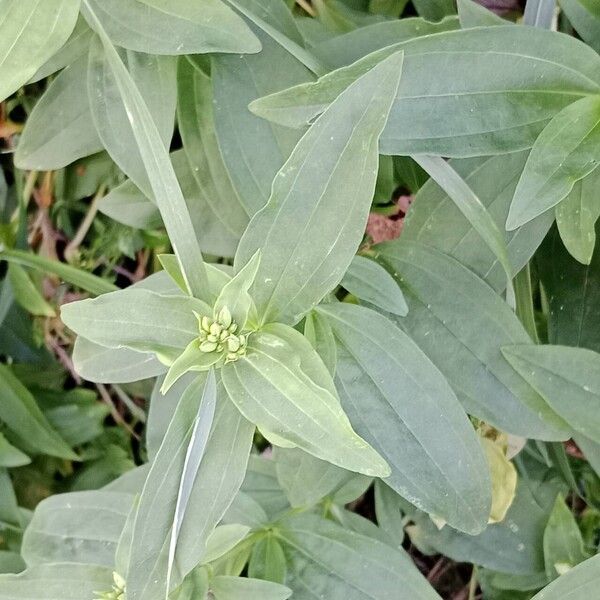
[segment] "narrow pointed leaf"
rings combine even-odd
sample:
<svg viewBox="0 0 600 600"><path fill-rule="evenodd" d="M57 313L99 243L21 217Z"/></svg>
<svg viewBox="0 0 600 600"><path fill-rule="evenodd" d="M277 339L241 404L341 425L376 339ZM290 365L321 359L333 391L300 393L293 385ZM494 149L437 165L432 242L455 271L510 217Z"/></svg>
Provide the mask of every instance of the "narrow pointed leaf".
<svg viewBox="0 0 600 600"><path fill-rule="evenodd" d="M533 597L532 600L588 600L596 594L600 583L600 554L585 561L556 580Z"/></svg>
<svg viewBox="0 0 600 600"><path fill-rule="evenodd" d="M181 479L188 447L197 416L201 398L193 386L189 393L183 394L159 450L154 459L143 490L135 524L127 585L127 597L132 600L165 600L169 545ZM207 540L229 507L243 480L255 428L243 418L229 400L223 387L219 385L215 415L209 439L191 491L179 535L171 584L174 588L201 561L206 551ZM228 440L226 448L221 444L224 439Z"/></svg>
<svg viewBox="0 0 600 600"><path fill-rule="evenodd" d="M565 346L523 346L503 347L502 352L517 372L537 390L557 413L578 432L596 442L600 442L600 421L598 409L600 405L600 354L583 348L573 348Z"/></svg>
<svg viewBox="0 0 600 600"><path fill-rule="evenodd" d="M393 155L435 154L447 157L464 157L499 154L531 147L548 121L567 105L585 96L600 93L600 57L589 47L566 35L536 28L508 27L481 27L423 36L382 49L349 66L327 74L315 83L304 84L259 100L250 107L253 112L281 124L301 126L311 122L352 82L390 54L403 49L405 55L405 71L389 119L381 138L381 153Z"/></svg>
<svg viewBox="0 0 600 600"><path fill-rule="evenodd" d="M445 521L454 528L473 534L481 532L487 524L491 503L491 487L486 460L474 430L456 396L442 375L410 338L386 318L365 308L340 303L320 306L319 311L329 319L338 343L338 363L336 371L336 383L344 408L357 431L378 450L391 466L393 473L384 481L413 504Z"/></svg>
<svg viewBox="0 0 600 600"><path fill-rule="evenodd" d="M222 370L223 380L231 399L248 420L313 455L347 469L375 476L390 473L386 463L366 442L355 433L341 407L330 376L326 368L305 338L293 329L281 324L271 324L250 335L247 356L226 365Z"/></svg>
<svg viewBox="0 0 600 600"><path fill-rule="evenodd" d="M304 136L274 180L272 194L267 205L253 218L240 243L236 257L236 265L243 264L261 247L261 262L252 294L263 322L275 321L296 322L342 279L362 239L375 186L378 157L378 137L385 124L402 70L402 54L396 54L365 75L344 91ZM343 206L345 217L340 223L340 211ZM354 160L357 151L361 157L358 163ZM316 159L319 165L318 169L313 168Z"/></svg>
<svg viewBox="0 0 600 600"><path fill-rule="evenodd" d="M127 348L144 352L162 353L166 356L175 358L198 334L198 323L193 311L208 315L208 306L200 300L183 296L164 296L148 290L135 288L125 290L103 295L95 299L90 299L63 305L61 309L61 317L66 325L80 335L97 344L114 348Z"/></svg>
<svg viewBox="0 0 600 600"><path fill-rule="evenodd" d="M194 393L199 393L202 388L200 405L191 434L182 471L169 544L169 553L166 582L167 593L171 588L171 583L179 536L196 479L206 448L214 419L217 397L216 380L214 370L210 370L206 379L199 380L201 385L194 388ZM192 393L189 387L185 394Z"/></svg>
<svg viewBox="0 0 600 600"><path fill-rule="evenodd" d="M102 28L100 22L90 8L89 0L84 0L85 16L92 20L99 34L108 68L115 81L140 153L151 187L166 228L190 290L199 298L205 298L208 288L207 275L202 256L185 202L161 135L144 99L112 43ZM104 72L103 58L97 40L90 50L90 56L97 59L96 65Z"/></svg>
<svg viewBox="0 0 600 600"><path fill-rule="evenodd" d="M507 220L506 227L511 230L529 221L557 204L567 196L575 183L593 171L599 165L600 157L597 148L600 141L600 96L595 95L579 100L566 108L554 117L537 139L530 154L516 190Z"/></svg>
<svg viewBox="0 0 600 600"><path fill-rule="evenodd" d="M145 53L162 55L193 54L212 52L231 52L235 53L256 52L260 51L260 43L241 19L222 0L203 0L202 5L189 0L90 0L90 7L97 15L102 26L116 45ZM90 18L90 24L95 30L98 25Z"/></svg>
<svg viewBox="0 0 600 600"><path fill-rule="evenodd" d="M0 5L0 13L2 17L0 24L0 101L5 99L27 82L36 72L67 40L75 26L80 4L79 0L1 0Z"/></svg>
<svg viewBox="0 0 600 600"><path fill-rule="evenodd" d="M0 397L2 401L1 418L9 430L19 436L34 452L47 454L69 460L76 460L78 457L48 421L40 409L34 397L6 365L0 363Z"/></svg>
<svg viewBox="0 0 600 600"><path fill-rule="evenodd" d="M211 584L211 589L214 596L215 600L245 600L249 598L259 598L262 600L285 600L291 597L292 590L282 585L268 581L257 579L238 577L216 576Z"/></svg>
<svg viewBox="0 0 600 600"><path fill-rule="evenodd" d="M387 271L376 262L367 258L357 255L353 260L341 282L342 287L358 298L389 312L402 316L407 315L408 309L400 288Z"/></svg>
<svg viewBox="0 0 600 600"><path fill-rule="evenodd" d="M444 375L468 412L505 431L538 439L565 439L569 434L569 427L546 403L540 395L517 375L501 354L500 348L510 339L517 343L528 344L530 340L518 319L505 302L482 280L455 260L430 247L401 240L381 245L380 258L391 268L404 292L409 308L408 316L392 320L413 339Z"/></svg>

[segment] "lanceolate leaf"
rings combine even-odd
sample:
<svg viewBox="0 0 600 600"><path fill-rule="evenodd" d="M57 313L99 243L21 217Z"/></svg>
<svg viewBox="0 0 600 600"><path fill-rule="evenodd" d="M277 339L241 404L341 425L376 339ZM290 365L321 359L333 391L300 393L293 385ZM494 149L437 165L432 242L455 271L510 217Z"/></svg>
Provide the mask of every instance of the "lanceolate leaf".
<svg viewBox="0 0 600 600"><path fill-rule="evenodd" d="M116 547L133 501L133 496L125 493L98 491L87 491L52 496L38 505L24 535L21 552L29 567L47 563L75 563L113 567Z"/></svg>
<svg viewBox="0 0 600 600"><path fill-rule="evenodd" d="M216 600L245 600L249 598L259 598L262 600L285 600L291 597L292 591L288 588L282 585L275 583L258 579L236 577L220 576L216 576L211 585L212 594Z"/></svg>
<svg viewBox="0 0 600 600"><path fill-rule="evenodd" d="M400 288L387 271L376 262L361 256L355 256L340 284L353 295L386 311L402 316L406 315L408 309Z"/></svg>
<svg viewBox="0 0 600 600"><path fill-rule="evenodd" d="M434 154L450 157L463 157L502 153L531 147L547 122L564 107L582 97L600 92L600 57L590 48L563 34L524 27L479 27L465 30L445 32L421 37L388 47L370 55L348 67L332 72L313 84L305 84L257 101L251 107L255 113L280 123L297 126L310 122L355 79L391 53L404 50L406 62L402 81L381 140L382 154Z"/></svg>
<svg viewBox="0 0 600 600"><path fill-rule="evenodd" d="M166 583L167 593L171 588L171 583L179 536L191 495L206 448L213 423L217 398L217 388L214 370L210 370L206 379L199 378L200 385L193 384L184 394L198 393L202 390L200 405L191 433L181 476L171 533Z"/></svg>
<svg viewBox="0 0 600 600"><path fill-rule="evenodd" d="M201 399L201 391L193 383L182 396L162 444L153 462L142 493L134 529L127 585L128 598L132 600L161 600L165 598L169 548L181 479L185 468L186 458ZM178 538L171 587L175 587L203 559L208 538L231 503L243 480L251 445L254 428L240 415L219 385L215 416L209 439L192 487ZM224 439L228 443L223 447Z"/></svg>
<svg viewBox="0 0 600 600"><path fill-rule="evenodd" d="M345 529L334 523L314 515L301 515L285 520L277 532L288 558L288 584L294 591L293 600L311 600L315 597L311 590L317 589L321 595L329 600L369 600L375 598L397 597L399 590L408 598L416 600L439 600L439 596L419 572L403 550L397 550L374 539Z"/></svg>
<svg viewBox="0 0 600 600"><path fill-rule="evenodd" d="M559 578L534 596L533 600L589 600L597 591L600 584L600 554L585 561Z"/></svg>
<svg viewBox="0 0 600 600"><path fill-rule="evenodd" d="M188 286L192 293L200 298L204 298L208 290L207 276L202 256L182 193L170 162L167 149L145 101L114 46L102 28L100 22L90 8L88 0L83 0L86 15L91 19L100 36L107 64L116 82L121 101L124 106L156 201ZM100 49L97 41L90 50L90 56L98 59L97 65L100 69L99 73L104 72L103 63Z"/></svg>
<svg viewBox="0 0 600 600"><path fill-rule="evenodd" d="M152 354L139 352L125 348L116 349L96 344L79 335L75 342L72 358L77 373L86 380L99 383L128 383L138 381L159 375L166 371L167 367Z"/></svg>
<svg viewBox="0 0 600 600"><path fill-rule="evenodd" d="M530 343L528 336L515 315L501 298L484 282L455 260L431 248L410 242L400 240L381 246L381 259L391 267L403 290L409 307L408 316L394 320L417 344L443 373L468 412L490 423L504 431L538 439L565 439L569 434L569 429L564 422L535 391L517 375L501 354L500 347L509 343Z"/></svg>
<svg viewBox="0 0 600 600"><path fill-rule="evenodd" d="M111 157L126 175L148 196L153 196L152 175L148 173L144 151L136 137L135 128L139 126L130 114L127 99L122 95L117 78L112 70L111 64L97 36L94 36L89 50L87 73L87 88L92 119L102 143ZM118 55L120 64L125 65L131 80L142 96L162 141L162 147L168 148L173 132L177 96L176 91L176 60L171 57L161 57L130 51L120 50Z"/></svg>
<svg viewBox="0 0 600 600"><path fill-rule="evenodd" d="M239 56L213 55L211 62L212 85L214 90L214 126L225 165L234 187L247 215L251 217L266 204L270 196L273 179L287 159L301 137L302 132L272 124L251 113L248 108L249 103L260 97L313 79L312 73L264 32L256 30L263 46L262 52L254 55Z"/></svg>
<svg viewBox="0 0 600 600"><path fill-rule="evenodd" d="M268 203L252 220L240 243L235 262L237 269L261 247L261 263L254 286L251 291L263 323L277 320L294 324L339 282L351 261L362 238L375 185L378 155L378 136L385 124L391 103L396 91L402 68L402 54L395 54L365 75L344 91L304 136L274 180L272 193ZM315 171L315 159L320 165ZM353 158L360 156L358 163Z"/></svg>
<svg viewBox="0 0 600 600"><path fill-rule="evenodd" d="M163 55L191 54L213 52L231 52L235 53L258 52L261 47L259 42L242 20L221 0L203 0L202 6L190 0L90 0L90 7L97 15L101 25L116 45L145 53ZM90 18L90 25L96 30L97 24Z"/></svg>
<svg viewBox="0 0 600 600"><path fill-rule="evenodd" d="M574 183L592 172L600 162L600 153L597 148L600 141L600 94L579 100L566 108L553 118L536 141L530 154L516 190L507 220L506 227L511 230L522 225L556 205L567 196L573 187Z"/></svg>
<svg viewBox="0 0 600 600"><path fill-rule="evenodd" d="M571 191L566 198L557 205L555 212L557 225L562 240L571 255L581 263L589 265L593 255L596 240L595 225L600 215L600 195L599 191L600 177L600 169L595 169L590 174L575 183Z"/></svg>
<svg viewBox="0 0 600 600"><path fill-rule="evenodd" d="M231 182L230 175L226 168L216 136L213 112L213 93L211 79L185 59L180 59L178 69L178 123L188 161L201 193L225 229L237 238L241 236L248 222L248 216Z"/></svg>
<svg viewBox="0 0 600 600"><path fill-rule="evenodd" d="M208 305L194 298L182 296L164 296L146 289L132 288L109 294L105 294L95 299L90 299L63 305L61 311L61 317L67 326L80 335L97 344L114 348L124 347L134 350L154 353L173 358L183 350L191 340L198 336L198 322L193 311L208 315L210 311Z"/></svg>
<svg viewBox="0 0 600 600"><path fill-rule="evenodd" d="M306 339L293 329L280 324L271 324L250 335L247 356L226 365L222 368L223 380L230 397L245 417L257 425L259 429L275 435L276 446L280 439L287 445L297 446L313 455L347 469L375 476L384 476L390 472L384 460L363 440L355 433L341 407L329 373Z"/></svg>
<svg viewBox="0 0 600 600"><path fill-rule="evenodd" d="M451 388L438 370L407 335L384 317L365 308L339 303L324 305L318 310L329 319L338 343L338 363L336 371L336 383L344 408L357 431L385 457L392 469L392 475L384 480L401 495L420 508L442 519L454 528L474 534L483 530L487 524L491 503L491 487L486 460L473 428Z"/></svg>
<svg viewBox="0 0 600 600"><path fill-rule="evenodd" d="M548 321L548 341L553 344L582 347L600 352L600 247L596 247L589 265L579 264L566 250L561 240L557 229L553 229L544 242L536 258L541 281L549 304ZM597 224L596 235L600 229Z"/></svg>
<svg viewBox="0 0 600 600"><path fill-rule="evenodd" d="M52 170L64 167L77 159L90 155L103 149L102 144L93 121L86 87L88 63L87 55L82 55L57 76L35 107L28 119L15 154L15 163L20 169Z"/></svg>
<svg viewBox="0 0 600 600"><path fill-rule="evenodd" d="M600 354L587 349L562 346L531 346L503 346L503 353L512 365L546 400L557 413L578 432L596 442L600 442L600 421L598 408L600 404Z"/></svg>
<svg viewBox="0 0 600 600"><path fill-rule="evenodd" d="M0 600L13 600L31 598L38 600L79 600L93 598L97 591L110 591L113 582L112 569L98 566L63 563L42 565L30 568L18 575L0 575Z"/></svg>
<svg viewBox="0 0 600 600"><path fill-rule="evenodd" d="M414 156L414 160L436 181L454 202L474 229L480 236L502 266L506 275L506 282L507 302L513 306L515 302L512 284L512 269L503 235L484 206L468 185L444 159L434 156Z"/></svg>
<svg viewBox="0 0 600 600"><path fill-rule="evenodd" d="M523 24L548 29L550 29L553 22L556 5L556 0L527 0L524 13Z"/></svg>
<svg viewBox="0 0 600 600"><path fill-rule="evenodd" d="M0 101L4 100L30 79L35 73L67 40L75 26L79 9L80 0L25 0L21 1L0 0L0 79Z"/></svg>
<svg viewBox="0 0 600 600"><path fill-rule="evenodd" d="M566 15L569 21L581 36L590 46L598 51L600 50L600 6L593 0L559 0L560 7Z"/></svg>
<svg viewBox="0 0 600 600"><path fill-rule="evenodd" d="M506 275L497 258L447 194L433 180L429 180L418 192L405 220L402 235L404 240L417 242L434 247L452 256L484 279L498 292L504 291L506 283ZM506 219L513 194L527 157L527 152L518 152L491 157L451 160L450 164L482 202L500 230L504 230ZM514 276L524 267L544 238L553 220L553 211L549 211L513 232L504 232L504 237Z"/></svg>
<svg viewBox="0 0 600 600"><path fill-rule="evenodd" d="M33 396L6 365L0 364L0 396L2 403L1 419L12 433L17 435L24 443L24 448L31 448L32 451L71 460L78 459L76 455L50 424L38 406Z"/></svg>

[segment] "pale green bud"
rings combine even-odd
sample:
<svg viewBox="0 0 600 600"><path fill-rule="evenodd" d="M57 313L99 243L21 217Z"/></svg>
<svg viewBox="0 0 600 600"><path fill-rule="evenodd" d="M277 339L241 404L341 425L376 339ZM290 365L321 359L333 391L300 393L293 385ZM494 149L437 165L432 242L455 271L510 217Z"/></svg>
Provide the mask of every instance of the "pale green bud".
<svg viewBox="0 0 600 600"><path fill-rule="evenodd" d="M228 308L224 307L220 312L218 318L219 323L226 329L230 327L232 323L232 316Z"/></svg>

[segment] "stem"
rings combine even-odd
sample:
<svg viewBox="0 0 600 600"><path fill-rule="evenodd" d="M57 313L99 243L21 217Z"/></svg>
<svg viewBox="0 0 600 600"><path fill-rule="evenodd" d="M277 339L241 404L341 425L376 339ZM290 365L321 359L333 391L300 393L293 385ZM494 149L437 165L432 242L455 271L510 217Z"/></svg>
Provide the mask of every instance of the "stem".
<svg viewBox="0 0 600 600"><path fill-rule="evenodd" d="M535 321L535 313L533 303L533 292L531 283L530 268L529 263L515 276L514 284L516 299L516 313L533 342L537 344L540 342Z"/></svg>
<svg viewBox="0 0 600 600"><path fill-rule="evenodd" d="M97 213L99 200L103 197L106 189L106 185L102 184L91 202L88 210L75 235L66 248L64 253L67 262L71 263L74 256L77 251L79 246L83 241L93 223L95 217Z"/></svg>
<svg viewBox="0 0 600 600"><path fill-rule="evenodd" d="M477 573L477 566L473 564L472 574L469 583L468 600L475 600L476 592L478 584Z"/></svg>

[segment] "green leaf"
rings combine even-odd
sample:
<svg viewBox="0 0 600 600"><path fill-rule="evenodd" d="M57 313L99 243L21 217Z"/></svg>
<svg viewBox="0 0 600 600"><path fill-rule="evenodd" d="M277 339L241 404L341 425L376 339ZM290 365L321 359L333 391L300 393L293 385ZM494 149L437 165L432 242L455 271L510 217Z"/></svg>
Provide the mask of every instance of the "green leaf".
<svg viewBox="0 0 600 600"><path fill-rule="evenodd" d="M392 467L392 474L384 480L397 492L419 508L442 519L454 528L473 534L481 532L487 524L491 505L491 487L486 460L474 430L456 396L442 375L411 339L386 318L366 308L339 303L320 306L319 311L329 319L338 343L338 363L336 371L336 383L344 408L357 432L376 448Z"/></svg>
<svg viewBox="0 0 600 600"><path fill-rule="evenodd" d="M479 27L471 29L428 35L390 46L372 54L348 67L329 73L313 84L304 84L254 102L250 108L256 114L288 126L300 126L312 121L352 82L390 54L403 49L405 56L404 75L387 124L381 138L381 153L391 155L434 154L449 157L463 157L503 153L531 147L547 122L564 107L580 98L600 91L600 58L592 49L568 36L554 32L523 27Z"/></svg>
<svg viewBox="0 0 600 600"><path fill-rule="evenodd" d="M26 170L54 170L62 168L80 158L88 156L103 149L102 143L94 125L86 87L88 68L87 55L82 55L59 74L51 83L28 117L15 154L15 164L18 168Z"/></svg>
<svg viewBox="0 0 600 600"><path fill-rule="evenodd" d="M55 53L39 68L30 81L30 83L40 81L74 63L82 56L87 55L90 43L94 33L87 24L86 20L80 13L74 28L66 43Z"/></svg>
<svg viewBox="0 0 600 600"><path fill-rule="evenodd" d="M75 342L72 358L75 369L80 376L88 381L100 383L129 383L157 376L165 372L168 368L152 354L139 352L125 348L111 348L94 343L79 335Z"/></svg>
<svg viewBox="0 0 600 600"><path fill-rule="evenodd" d="M431 21L436 21L441 19L448 15L453 14L455 11L454 3L450 0L412 0L419 15Z"/></svg>
<svg viewBox="0 0 600 600"><path fill-rule="evenodd" d="M31 459L23 452L8 442L5 436L0 431L0 467L5 468L12 468L26 465L31 463Z"/></svg>
<svg viewBox="0 0 600 600"><path fill-rule="evenodd" d="M458 19L454 16L434 23L421 18L412 17L374 23L342 35L337 35L318 44L312 48L312 52L327 65L333 69L348 65L375 51L417 37L452 30L459 29Z"/></svg>
<svg viewBox="0 0 600 600"><path fill-rule="evenodd" d="M505 290L506 276L497 258L450 198L438 184L430 179L418 192L405 219L402 235L404 240L417 242L434 247L455 258L489 283L497 292ZM450 164L463 179L484 205L499 229L503 230L512 197L527 157L526 151L490 157L452 160ZM524 267L544 238L553 220L553 212L549 211L515 231L509 232L504 231L504 237L514 276Z"/></svg>
<svg viewBox="0 0 600 600"><path fill-rule="evenodd" d="M556 7L556 0L527 0L524 13L523 24L547 29L551 29Z"/></svg>
<svg viewBox="0 0 600 600"><path fill-rule="evenodd" d="M208 371L220 360L221 356L215 352L207 353L200 350L200 343L198 337L192 340L181 354L174 360L167 373L160 389L162 394L166 394L178 380L188 372L199 372Z"/></svg>
<svg viewBox="0 0 600 600"><path fill-rule="evenodd" d="M600 421L596 407L600 405L600 354L587 349L547 345L549 346L516 346L502 347L503 354L520 375L532 385L546 400L551 407L571 426L578 432L596 442L600 442Z"/></svg>
<svg viewBox="0 0 600 600"><path fill-rule="evenodd" d="M583 539L575 518L570 510L566 505L564 499L560 493L557 498L544 533L543 545L547 576L551 579L563 574L588 558L584 550Z"/></svg>
<svg viewBox="0 0 600 600"><path fill-rule="evenodd" d="M355 474L311 455L296 448L281 448L275 447L274 456L278 481L293 508L311 506L318 503L321 499L329 495L344 484Z"/></svg>
<svg viewBox="0 0 600 600"><path fill-rule="evenodd" d="M126 95L109 59L98 37L94 36L89 51L88 64L86 68L88 100L93 124L104 147L117 165L146 195L152 196L153 188L152 175L147 172L146 157L141 145L140 131L135 131L143 126L138 123L140 116L131 112L132 92ZM172 57L161 57L120 49L114 56L124 73L129 73L128 81L141 95L160 137L162 148L168 148L172 137L177 97L176 82L176 60Z"/></svg>
<svg viewBox="0 0 600 600"><path fill-rule="evenodd" d="M167 55L190 54L216 52L243 53L259 51L261 47L259 42L242 20L220 0L204 0L201 6L191 0L89 0L89 8L95 12L101 24L115 45L133 50L150 54ZM91 27L96 29L98 25L93 19L88 19Z"/></svg>
<svg viewBox="0 0 600 600"><path fill-rule="evenodd" d="M457 0L458 15L460 20L460 24L463 29L481 26L507 25L510 23L499 16L473 0Z"/></svg>
<svg viewBox="0 0 600 600"><path fill-rule="evenodd" d="M234 362L225 365L222 370L223 381L231 399L246 418L263 429L317 457L347 469L375 476L390 473L386 463L370 446L355 433L341 407L330 376L326 368L308 342L300 333L282 324L271 324L250 335L247 355Z"/></svg>
<svg viewBox="0 0 600 600"><path fill-rule="evenodd" d="M402 316L407 315L408 309L400 288L387 271L376 262L361 256L355 256L341 282L341 286L359 299L376 306L385 311Z"/></svg>
<svg viewBox="0 0 600 600"><path fill-rule="evenodd" d="M543 534L554 502L555 486L547 482L546 487L552 495L549 506L545 506L533 494L529 486L538 482L528 483L526 478L520 477L517 486L516 496L508 511L506 518L500 523L490 525L477 537L458 532L449 527L438 528L426 514L407 515L416 525L407 528L411 541L420 548L428 548L430 553L439 552L457 562L470 562L497 571L519 575L529 575L538 574L544 571Z"/></svg>
<svg viewBox="0 0 600 600"><path fill-rule="evenodd" d="M600 555L597 555L585 561L556 580L533 597L532 600L588 600L596 594L600 583Z"/></svg>
<svg viewBox="0 0 600 600"><path fill-rule="evenodd" d="M553 344L584 347L600 352L600 312L598 308L600 304L600 249L596 250L589 265L581 265L571 256L562 244L557 230L553 229L536 255L542 285L549 303L548 326L548 341ZM565 278L565 272L570 275Z"/></svg>
<svg viewBox="0 0 600 600"><path fill-rule="evenodd" d="M376 480L374 488L375 506L375 513L378 525L387 535L394 547L400 549L404 540L405 536L404 528L405 524L400 504L398 501L400 497L386 484L381 480Z"/></svg>
<svg viewBox="0 0 600 600"><path fill-rule="evenodd" d="M261 539L253 546L248 568L248 576L255 578L270 581L276 583L284 583L286 576L286 559L281 545L275 536L271 532Z"/></svg>
<svg viewBox="0 0 600 600"><path fill-rule="evenodd" d="M127 595L132 600L163 600L166 592L167 555L175 511L185 460L200 402L196 385L183 394L160 448L153 462L141 496L134 532L127 584ZM254 429L239 413L229 400L220 384L218 391L216 411L209 439L193 485L179 534L172 585L177 585L202 559L206 551L207 540L231 503L242 482L252 441ZM229 441L225 448L221 442L225 439Z"/></svg>
<svg viewBox="0 0 600 600"><path fill-rule="evenodd" d="M331 327L325 317L313 310L306 316L304 328L304 335L313 347L327 368L330 374L334 377L337 361L337 353L335 341Z"/></svg>
<svg viewBox="0 0 600 600"><path fill-rule="evenodd" d="M260 97L313 79L311 73L282 47L262 31L256 32L264 48L259 54L242 56L213 55L211 62L211 70L214 95L214 126L223 161L246 214L251 217L266 204L271 192L271 185L275 176L287 159L303 133L274 125L252 114L248 109L248 104ZM229 213L225 213L230 221Z"/></svg>
<svg viewBox="0 0 600 600"><path fill-rule="evenodd" d="M19 265L14 263L9 265L8 276L15 299L21 306L31 314L39 316L54 317L56 314L53 308L46 300L30 278L26 271Z"/></svg>
<svg viewBox="0 0 600 600"><path fill-rule="evenodd" d="M219 525L209 537L207 541L206 553L203 558L203 563L210 563L220 558L231 550L246 537L250 530L249 527L237 524Z"/></svg>
<svg viewBox="0 0 600 600"><path fill-rule="evenodd" d="M600 51L600 8L594 0L559 0L560 7L567 17L569 21L585 41L593 48L597 51Z"/></svg>
<svg viewBox="0 0 600 600"><path fill-rule="evenodd" d="M23 537L22 555L29 567L51 563L76 563L84 565L98 565L113 569L115 551L134 497L125 493L98 491L73 492L48 497L38 505Z"/></svg>
<svg viewBox="0 0 600 600"><path fill-rule="evenodd" d="M237 325L239 331L245 330L248 320L252 315L254 305L251 297L248 292L255 280L261 261L261 253L260 248L249 260L222 289L214 304L214 313L219 314L221 310L226 308L230 313L233 320Z"/></svg>
<svg viewBox="0 0 600 600"><path fill-rule="evenodd" d="M194 421L186 453L179 486L171 531L166 582L166 589L167 595L171 588L172 575L177 553L177 547L182 525L205 451L211 431L214 418L217 399L217 388L214 370L210 370L206 379L200 377L183 394L198 394L202 388L202 393L197 415Z"/></svg>
<svg viewBox="0 0 600 600"><path fill-rule="evenodd" d="M97 566L59 563L35 566L18 575L0 575L0 600L14 600L30 598L37 600L79 600L92 598L98 590L109 590L113 582L112 569Z"/></svg>
<svg viewBox="0 0 600 600"><path fill-rule="evenodd" d="M27 389L17 378L6 365L0 364L0 396L2 400L2 410L1 419L11 431L26 441L27 445L35 451L70 460L78 460L77 456L50 424L38 406L34 398Z"/></svg>
<svg viewBox="0 0 600 600"><path fill-rule="evenodd" d="M318 590L322 597L332 600L368 600L374 598L396 598L400 589L407 598L418 600L439 600L439 596L420 573L404 551L395 549L379 541L345 529L328 520L307 514L286 519L282 524L282 528L276 530L288 559L288 576L287 583L294 591L294 600L312 600L314 596L313 590Z"/></svg>
<svg viewBox="0 0 600 600"><path fill-rule="evenodd" d="M556 205L570 193L575 182L589 174L598 166L600 159L597 152L597 147L600 140L600 96L591 96L577 101L565 108L553 118L540 135L533 146L516 189L505 227L510 230L522 225Z"/></svg>
<svg viewBox="0 0 600 600"><path fill-rule="evenodd" d="M89 0L84 0L85 16L92 19L98 29L104 52L103 56L97 40L92 45L90 52L91 64L90 77L106 75L110 71L116 83L121 101L138 147L156 201L188 286L194 295L203 298L208 290L207 274L189 214L178 182L156 124L142 95L114 47L94 14L89 9Z"/></svg>
<svg viewBox="0 0 600 600"><path fill-rule="evenodd" d="M573 188L566 198L557 205L555 211L557 225L562 240L571 255L582 264L590 265L593 254L596 240L595 229L596 222L600 216L600 196L597 191L600 183L600 169L596 169L588 175L574 184Z"/></svg>
<svg viewBox="0 0 600 600"><path fill-rule="evenodd" d="M251 291L263 323L277 320L295 323L340 282L362 239L375 186L378 156L378 136L385 123L402 69L402 54L396 54L358 80L340 95L304 136L274 180L272 193L268 203L252 220L241 241L235 259L236 266L243 264L261 247L261 261L256 282ZM340 223L340 213L343 209L344 218ZM359 164L355 159L356 153L360 154ZM315 159L320 167L315 170Z"/></svg>
<svg viewBox="0 0 600 600"><path fill-rule="evenodd" d="M435 156L416 156L412 158L434 179L453 201L474 229L480 236L502 266L506 275L506 292L508 305L515 306L515 297L512 282L512 270L503 234L485 207L477 196L455 170L443 158Z"/></svg>
<svg viewBox="0 0 600 600"><path fill-rule="evenodd" d="M42 3L35 0L1 0L0 5L1 19L0 26L0 101L4 100L28 81L36 72L67 40L75 26L79 9L80 0L46 0Z"/></svg>
<svg viewBox="0 0 600 600"><path fill-rule="evenodd" d="M91 299L66 304L61 307L61 318L66 325L78 334L97 344L113 348L127 348L138 351L155 353L172 360L198 335L198 323L194 313L208 314L210 309L204 302L188 296L164 296L145 289L130 288Z"/></svg>
<svg viewBox="0 0 600 600"><path fill-rule="evenodd" d="M245 600L249 598L259 598L262 600L285 600L291 596L292 591L287 587L274 583L257 579L244 578L240 577L218 576L213 579L211 585L211 589L214 596L215 600Z"/></svg>
<svg viewBox="0 0 600 600"><path fill-rule="evenodd" d="M95 295L102 294L115 291L117 289L115 285L99 277L75 267L31 253L20 250L4 248L0 245L0 260L2 260L38 270L55 274L65 281Z"/></svg>
<svg viewBox="0 0 600 600"><path fill-rule="evenodd" d="M178 69L178 109L177 114L179 129L183 142L184 150L201 196L214 213L222 227L232 236L239 240L248 223L249 217L234 188L216 137L213 110L213 91L211 79L185 59L180 59ZM244 136L240 136L240 144L245 140Z"/></svg>
<svg viewBox="0 0 600 600"><path fill-rule="evenodd" d="M410 310L406 317L393 319L416 343L445 376L465 408L467 412L507 432L537 439L564 439L569 436L569 428L538 394L517 375L501 354L500 347L513 343L527 344L531 341L514 313L487 284L455 260L432 248L401 240L380 246L381 260L391 268L402 288Z"/></svg>

